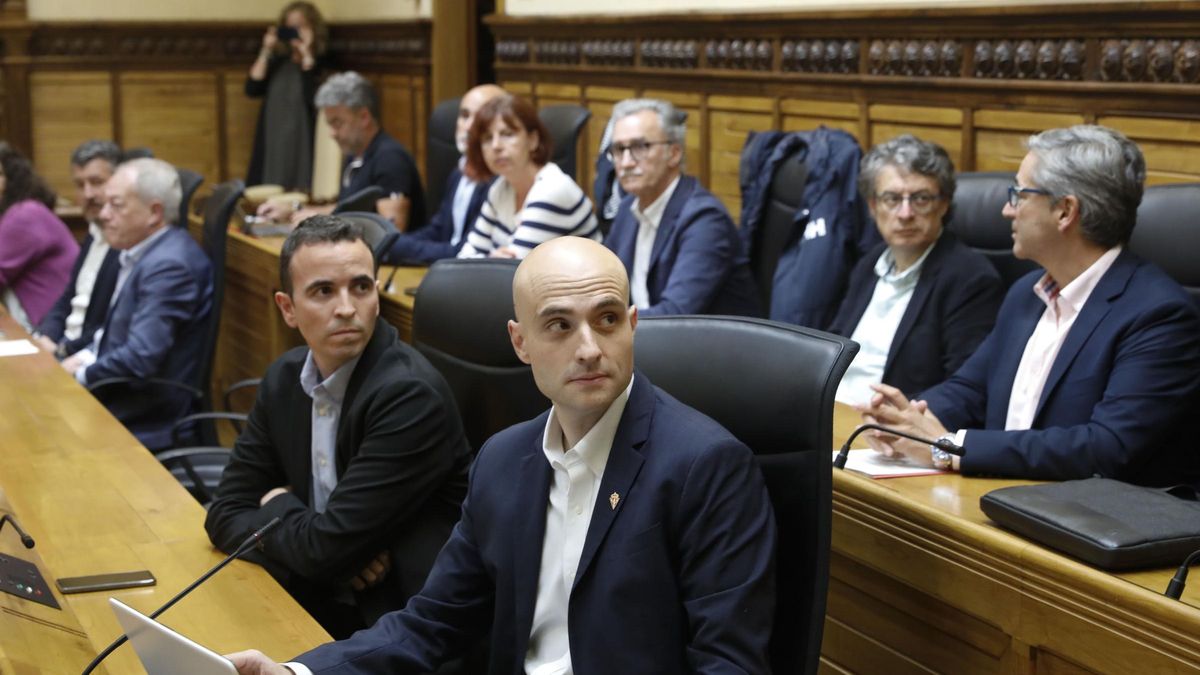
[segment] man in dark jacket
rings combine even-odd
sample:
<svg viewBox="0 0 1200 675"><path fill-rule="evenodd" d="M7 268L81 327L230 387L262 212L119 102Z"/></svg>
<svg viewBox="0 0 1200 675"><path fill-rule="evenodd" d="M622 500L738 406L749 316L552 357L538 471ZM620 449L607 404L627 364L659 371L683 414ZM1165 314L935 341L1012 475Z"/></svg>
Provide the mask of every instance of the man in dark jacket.
<svg viewBox="0 0 1200 675"><path fill-rule="evenodd" d="M393 328L378 318L379 304L372 255L358 226L331 215L310 218L289 236L281 253L281 288L274 298L287 325L298 328L308 345L288 352L268 368L247 426L237 442L205 524L215 545L230 552L246 537L278 515L283 524L263 540L259 559L333 635L340 637L371 624L381 614L400 607L422 586L433 560L457 520L471 456L452 395L442 376L415 350L401 341Z"/></svg>

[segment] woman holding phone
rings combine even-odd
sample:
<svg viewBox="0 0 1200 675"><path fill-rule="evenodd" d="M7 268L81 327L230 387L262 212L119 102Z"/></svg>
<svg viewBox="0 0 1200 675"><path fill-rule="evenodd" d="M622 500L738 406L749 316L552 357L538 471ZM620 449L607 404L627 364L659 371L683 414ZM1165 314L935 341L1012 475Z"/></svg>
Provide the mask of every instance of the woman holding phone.
<svg viewBox="0 0 1200 675"><path fill-rule="evenodd" d="M269 27L263 37L262 46L249 71L245 86L245 93L252 98L263 98L251 159L246 178L247 185L280 184L287 190L309 191L311 184L313 143L316 112L313 101L327 45L328 29L318 9L311 2L298 1L287 4L281 12L278 23Z"/></svg>

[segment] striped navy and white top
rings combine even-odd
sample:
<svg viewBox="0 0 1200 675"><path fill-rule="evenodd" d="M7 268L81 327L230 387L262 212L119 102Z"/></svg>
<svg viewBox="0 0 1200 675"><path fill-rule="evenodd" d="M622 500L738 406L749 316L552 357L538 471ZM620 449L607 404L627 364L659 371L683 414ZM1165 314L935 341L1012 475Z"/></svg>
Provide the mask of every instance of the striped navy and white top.
<svg viewBox="0 0 1200 675"><path fill-rule="evenodd" d="M516 251L518 258L523 258L537 245L556 237L568 235L581 236L600 241L602 236L592 209L592 203L579 186L552 161L539 170L520 211L515 203L515 191L503 177L497 179L489 189L487 197L462 249L458 254L459 258L485 257L495 249L508 247Z"/></svg>

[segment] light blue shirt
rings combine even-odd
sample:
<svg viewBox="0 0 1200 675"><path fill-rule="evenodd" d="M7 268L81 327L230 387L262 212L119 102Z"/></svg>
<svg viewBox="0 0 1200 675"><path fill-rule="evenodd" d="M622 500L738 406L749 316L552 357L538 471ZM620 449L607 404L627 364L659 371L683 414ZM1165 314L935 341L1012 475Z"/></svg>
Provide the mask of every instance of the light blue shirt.
<svg viewBox="0 0 1200 675"><path fill-rule="evenodd" d="M902 272L896 274L894 254L887 248L876 262L874 271L878 278L871 298L851 337L861 347L845 374L836 392L836 400L851 404L867 403L873 393L869 385L881 382L891 344L916 287L923 264L936 242L926 249L914 264Z"/></svg>
<svg viewBox="0 0 1200 675"><path fill-rule="evenodd" d="M311 507L318 513L324 513L329 498L337 483L336 460L336 444L342 404L347 387L360 357L356 357L344 364L323 381L319 381L320 373L310 350L307 356L300 375L300 383L303 390L312 400L311 419L311 464L312 482Z"/></svg>
<svg viewBox="0 0 1200 675"><path fill-rule="evenodd" d="M457 246L468 226L466 219L470 204L477 182L469 179L464 173L460 178L453 197L452 208L453 232L451 244ZM465 167L465 158L460 158L459 167L460 171Z"/></svg>

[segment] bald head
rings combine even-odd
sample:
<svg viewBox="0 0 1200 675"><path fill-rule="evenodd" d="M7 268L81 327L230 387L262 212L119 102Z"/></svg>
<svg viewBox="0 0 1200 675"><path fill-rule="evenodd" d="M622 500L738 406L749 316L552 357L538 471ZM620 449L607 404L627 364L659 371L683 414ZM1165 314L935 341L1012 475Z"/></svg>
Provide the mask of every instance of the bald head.
<svg viewBox="0 0 1200 675"><path fill-rule="evenodd" d="M483 84L468 90L460 100L459 112L456 124L456 146L459 152L465 154L469 139L469 131L479 109L488 102L493 99L506 94L505 90L494 84Z"/></svg>
<svg viewBox="0 0 1200 675"><path fill-rule="evenodd" d="M611 296L624 304L629 299L629 283L624 265L614 253L599 243L583 237L566 236L553 239L534 248L518 267L513 284L514 311L518 321L524 321L529 313L541 313L542 305L556 296L575 293L598 293Z"/></svg>

